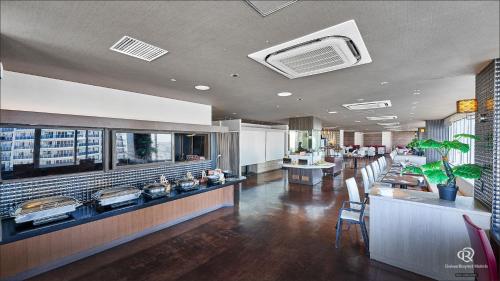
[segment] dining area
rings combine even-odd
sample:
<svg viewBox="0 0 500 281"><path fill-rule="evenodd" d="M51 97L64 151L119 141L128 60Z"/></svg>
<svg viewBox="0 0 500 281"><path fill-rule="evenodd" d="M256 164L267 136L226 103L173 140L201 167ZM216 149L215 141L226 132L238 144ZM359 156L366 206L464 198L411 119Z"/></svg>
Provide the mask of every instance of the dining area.
<svg viewBox="0 0 500 281"><path fill-rule="evenodd" d="M359 170L361 174L360 188L358 188L359 176L352 177L345 180L348 197L339 210L336 226L335 248L342 248L342 235L354 235L348 231L351 225L359 226L359 235L363 243L365 253L371 259L413 272L437 280L454 280L459 277L463 280L473 280L477 274L485 274L489 276L498 276L494 270L497 265L489 242L486 237L490 230L491 211L472 197L459 195L453 200L446 200L438 190L433 187L431 173L417 173L438 166L434 163L420 165L414 162L406 161L398 162L397 152L393 151L388 157L383 156L366 163ZM476 251L477 259L483 257L484 267L489 268L491 272L482 273L476 268L467 265L468 262L461 258L461 254L469 249Z"/></svg>

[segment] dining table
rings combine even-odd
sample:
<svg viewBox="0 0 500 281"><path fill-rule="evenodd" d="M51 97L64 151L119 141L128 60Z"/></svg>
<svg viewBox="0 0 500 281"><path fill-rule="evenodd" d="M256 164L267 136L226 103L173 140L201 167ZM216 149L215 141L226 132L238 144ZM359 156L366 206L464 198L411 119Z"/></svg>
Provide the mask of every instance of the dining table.
<svg viewBox="0 0 500 281"><path fill-rule="evenodd" d="M380 182L385 183L391 184L393 187L398 186L402 189L408 189L408 187L414 189L423 190L427 190L427 184L425 179L423 176L414 174L405 174L390 172L386 173L380 181Z"/></svg>
<svg viewBox="0 0 500 281"><path fill-rule="evenodd" d="M356 169L357 169L358 165L358 159L365 159L365 157L364 155L354 154L345 154L342 156L346 159L352 159L353 161L353 168Z"/></svg>

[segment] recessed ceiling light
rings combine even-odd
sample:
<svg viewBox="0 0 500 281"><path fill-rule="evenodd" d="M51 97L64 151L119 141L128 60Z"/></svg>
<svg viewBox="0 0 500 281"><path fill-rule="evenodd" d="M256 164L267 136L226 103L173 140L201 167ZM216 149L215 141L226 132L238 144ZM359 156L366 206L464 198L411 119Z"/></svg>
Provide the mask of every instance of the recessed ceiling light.
<svg viewBox="0 0 500 281"><path fill-rule="evenodd" d="M357 120L354 122L359 123L362 121Z"/></svg>
<svg viewBox="0 0 500 281"><path fill-rule="evenodd" d="M283 97L287 97L292 95L292 93L288 92L281 92L277 94L278 96Z"/></svg>
<svg viewBox="0 0 500 281"><path fill-rule="evenodd" d="M364 101L364 99L363 98L359 98L359 99L356 100L360 102Z"/></svg>
<svg viewBox="0 0 500 281"><path fill-rule="evenodd" d="M350 110L360 110L375 109L391 107L392 105L390 100L385 100L381 101L376 101L359 103L349 104L343 104L342 106Z"/></svg>
<svg viewBox="0 0 500 281"><path fill-rule="evenodd" d="M210 89L210 87L205 85L199 85L195 86L195 89L202 91L205 91Z"/></svg>
<svg viewBox="0 0 500 281"><path fill-rule="evenodd" d="M413 95L420 95L422 93L418 92L413 92Z"/></svg>
<svg viewBox="0 0 500 281"><path fill-rule="evenodd" d="M410 115L413 115L414 113L415 112L410 112Z"/></svg>
<svg viewBox="0 0 500 281"><path fill-rule="evenodd" d="M414 104L415 105L419 103L420 102L416 101L411 104Z"/></svg>
<svg viewBox="0 0 500 281"><path fill-rule="evenodd" d="M338 112L336 111L328 111L329 114L335 114Z"/></svg>
<svg viewBox="0 0 500 281"><path fill-rule="evenodd" d="M234 112L231 114L235 115L238 113Z"/></svg>
<svg viewBox="0 0 500 281"><path fill-rule="evenodd" d="M386 81L382 81L381 83L380 81L380 85L385 85L390 83Z"/></svg>
<svg viewBox="0 0 500 281"><path fill-rule="evenodd" d="M171 78L170 81L174 82L178 81L174 78Z"/></svg>

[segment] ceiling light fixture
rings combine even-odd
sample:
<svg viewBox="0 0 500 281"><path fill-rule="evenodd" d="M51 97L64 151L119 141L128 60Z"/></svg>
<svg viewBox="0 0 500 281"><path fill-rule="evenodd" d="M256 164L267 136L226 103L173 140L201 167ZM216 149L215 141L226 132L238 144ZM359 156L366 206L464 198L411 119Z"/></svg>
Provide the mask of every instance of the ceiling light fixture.
<svg viewBox="0 0 500 281"><path fill-rule="evenodd" d="M297 101L302 101L304 99L302 98L297 98Z"/></svg>
<svg viewBox="0 0 500 281"><path fill-rule="evenodd" d="M210 89L210 87L205 85L199 85L195 86L195 89L202 91L205 91Z"/></svg>
<svg viewBox="0 0 500 281"><path fill-rule="evenodd" d="M414 94L412 95L418 95L422 94L418 91L416 91L412 93Z"/></svg>
<svg viewBox="0 0 500 281"><path fill-rule="evenodd" d="M354 122L359 123L362 121L357 120Z"/></svg>
<svg viewBox="0 0 500 281"><path fill-rule="evenodd" d="M381 83L380 81L380 85L385 85L390 83L386 81L382 81Z"/></svg>
<svg viewBox="0 0 500 281"><path fill-rule="evenodd" d="M365 100L363 98L359 98L358 100L357 98L357 101L362 102Z"/></svg>
<svg viewBox="0 0 500 281"><path fill-rule="evenodd" d="M237 73L232 73L230 76L234 78L239 78L240 75Z"/></svg>
<svg viewBox="0 0 500 281"><path fill-rule="evenodd" d="M392 106L391 101L389 100L384 100L382 101L376 101L359 103L347 104L343 104L342 106L350 110L361 110L372 109L387 108Z"/></svg>
<svg viewBox="0 0 500 281"><path fill-rule="evenodd" d="M288 92L281 92L277 94L278 96L283 97L287 97L292 95L292 93Z"/></svg>
<svg viewBox="0 0 500 281"><path fill-rule="evenodd" d="M389 123L377 123L378 125L383 126L395 126L401 124L398 122L391 122Z"/></svg>
<svg viewBox="0 0 500 281"><path fill-rule="evenodd" d="M170 81L174 82L178 81L174 78L171 78Z"/></svg>
<svg viewBox="0 0 500 281"><path fill-rule="evenodd" d="M328 111L329 114L335 114L338 112L336 111Z"/></svg>
<svg viewBox="0 0 500 281"><path fill-rule="evenodd" d="M399 118L396 116L375 116L371 117L367 117L365 118L372 121L387 120L393 120Z"/></svg>

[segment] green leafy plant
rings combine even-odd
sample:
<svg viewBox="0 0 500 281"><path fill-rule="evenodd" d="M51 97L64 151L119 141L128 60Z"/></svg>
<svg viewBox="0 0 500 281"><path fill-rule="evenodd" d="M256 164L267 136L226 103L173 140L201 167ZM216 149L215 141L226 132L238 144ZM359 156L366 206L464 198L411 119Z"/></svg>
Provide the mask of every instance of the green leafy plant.
<svg viewBox="0 0 500 281"><path fill-rule="evenodd" d="M437 150L441 157L440 161L428 163L420 167L410 166L406 167L403 171L427 176L430 182L442 184L446 184L447 186L456 188L456 177L460 177L468 179L480 179L482 167L474 164L466 164L453 166L449 163L448 157L450 150L457 150L463 153L467 153L470 149L469 145L460 141L460 140L465 138L479 140L479 137L469 134L458 134L453 136L453 140L440 142L432 139L422 140L415 140L411 143L415 148L422 149L433 149Z"/></svg>

